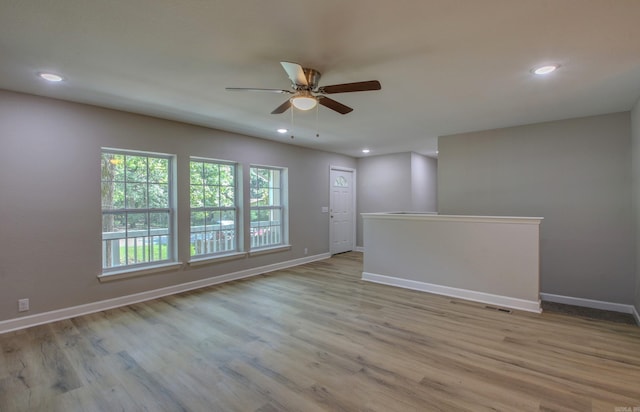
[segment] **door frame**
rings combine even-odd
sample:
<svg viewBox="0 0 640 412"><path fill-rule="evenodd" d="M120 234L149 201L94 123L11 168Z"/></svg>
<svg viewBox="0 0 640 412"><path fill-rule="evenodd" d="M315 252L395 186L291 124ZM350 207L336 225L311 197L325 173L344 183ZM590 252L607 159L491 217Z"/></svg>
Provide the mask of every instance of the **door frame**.
<svg viewBox="0 0 640 412"><path fill-rule="evenodd" d="M352 174L351 194L352 200L352 240L352 250L356 250L356 230L357 226L356 215L356 169L340 166L330 165L329 172L329 238L329 249L330 255L334 254L332 249L333 241L333 225L331 219L333 200L333 195L331 174L333 170L353 173Z"/></svg>

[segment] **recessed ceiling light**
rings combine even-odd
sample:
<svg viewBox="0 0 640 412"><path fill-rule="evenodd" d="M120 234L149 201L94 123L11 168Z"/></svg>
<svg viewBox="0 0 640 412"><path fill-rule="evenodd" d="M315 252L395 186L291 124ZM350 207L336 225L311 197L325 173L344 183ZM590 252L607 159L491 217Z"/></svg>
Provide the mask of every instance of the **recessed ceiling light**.
<svg viewBox="0 0 640 412"><path fill-rule="evenodd" d="M277 132L281 134L287 133L288 131L288 129L284 128L280 128L276 130L278 131Z"/></svg>
<svg viewBox="0 0 640 412"><path fill-rule="evenodd" d="M366 153L370 153L370 149L364 149L363 148L362 153L368 154Z"/></svg>
<svg viewBox="0 0 640 412"><path fill-rule="evenodd" d="M65 79L61 76L57 74L46 72L41 72L37 75L41 78L50 82L60 82L64 80Z"/></svg>
<svg viewBox="0 0 640 412"><path fill-rule="evenodd" d="M558 69L560 65L544 65L546 66L541 66L533 69L532 72L537 75L545 75L550 73Z"/></svg>

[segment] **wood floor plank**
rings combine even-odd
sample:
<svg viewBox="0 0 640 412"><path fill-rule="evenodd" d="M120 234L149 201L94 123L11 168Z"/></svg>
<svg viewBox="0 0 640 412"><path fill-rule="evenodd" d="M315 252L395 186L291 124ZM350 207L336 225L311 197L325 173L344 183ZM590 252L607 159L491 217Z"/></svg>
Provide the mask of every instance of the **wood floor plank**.
<svg viewBox="0 0 640 412"><path fill-rule="evenodd" d="M503 312L489 309L483 304L361 281L362 255L353 251L327 259L250 278L0 335L0 411L248 411L263 412L286 411L616 411L640 406L640 327L555 313Z"/></svg>

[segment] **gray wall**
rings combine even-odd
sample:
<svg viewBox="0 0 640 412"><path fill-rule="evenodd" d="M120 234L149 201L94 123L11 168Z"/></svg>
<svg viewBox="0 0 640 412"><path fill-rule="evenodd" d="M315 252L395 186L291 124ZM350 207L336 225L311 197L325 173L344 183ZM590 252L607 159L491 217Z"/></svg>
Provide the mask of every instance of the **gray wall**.
<svg viewBox="0 0 640 412"><path fill-rule="evenodd" d="M415 211L437 211L437 160L432 158L415 153L411 153L411 180L412 206L410 210Z"/></svg>
<svg viewBox="0 0 640 412"><path fill-rule="evenodd" d="M633 190L633 211L635 219L635 249L636 261L635 272L636 276L635 305L636 311L640 314L640 98L631 112L632 146Z"/></svg>
<svg viewBox="0 0 640 412"><path fill-rule="evenodd" d="M357 159L155 118L4 91L0 92L0 320L4 320L131 294L303 257L306 247L310 256L329 252L329 216L320 209L329 205L329 165L355 168ZM249 163L289 167L290 238L292 250L229 261L100 284L96 276L101 272L100 147L152 151L177 155L179 261L189 260L189 177L188 160L191 155L236 161L242 164L244 176L247 180ZM31 311L18 314L16 302L20 298L30 298Z"/></svg>
<svg viewBox="0 0 640 412"><path fill-rule="evenodd" d="M356 243L359 247L363 245L361 213L400 211L415 211L419 212L436 211L437 160L416 153L406 152L394 154L359 158L357 164L357 238Z"/></svg>
<svg viewBox="0 0 640 412"><path fill-rule="evenodd" d="M544 217L541 227L541 292L566 296L627 304L634 302L635 278L635 255L631 188L630 113L613 114L442 137L439 142L438 187L438 211L443 214L534 216Z"/></svg>

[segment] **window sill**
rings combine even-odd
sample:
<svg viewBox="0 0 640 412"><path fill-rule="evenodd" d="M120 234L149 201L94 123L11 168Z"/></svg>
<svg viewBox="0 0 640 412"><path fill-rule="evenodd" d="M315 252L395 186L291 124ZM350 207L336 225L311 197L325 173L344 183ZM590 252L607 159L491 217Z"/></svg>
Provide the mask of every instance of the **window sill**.
<svg viewBox="0 0 640 412"><path fill-rule="evenodd" d="M263 249L256 249L249 252L249 256L257 256L265 254L275 253L280 252L287 251L291 250L292 246L290 245L278 245L278 246L262 248Z"/></svg>
<svg viewBox="0 0 640 412"><path fill-rule="evenodd" d="M220 262L239 259L246 258L248 254L245 252L237 252L233 253L221 255L218 255L195 258L187 262L191 266L197 266L210 264Z"/></svg>
<svg viewBox="0 0 640 412"><path fill-rule="evenodd" d="M99 274L98 278L100 282L106 282L141 276L163 272L178 269L182 266L182 262L171 262L171 263L149 266L143 268L129 269L122 270Z"/></svg>

